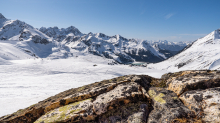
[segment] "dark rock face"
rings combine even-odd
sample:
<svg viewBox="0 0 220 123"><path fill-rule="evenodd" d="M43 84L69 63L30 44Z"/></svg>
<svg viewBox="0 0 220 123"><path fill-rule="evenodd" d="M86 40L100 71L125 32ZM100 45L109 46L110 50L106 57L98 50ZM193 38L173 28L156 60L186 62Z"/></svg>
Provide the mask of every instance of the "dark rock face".
<svg viewBox="0 0 220 123"><path fill-rule="evenodd" d="M128 53L126 53L137 61L142 61L146 62L155 63L165 60L164 58L160 57L158 57L154 55L149 51L141 50L139 50L137 54L137 51L133 51Z"/></svg>
<svg viewBox="0 0 220 123"><path fill-rule="evenodd" d="M81 35L82 33L76 28L72 26L69 27L65 29L63 28L59 29L58 27L51 27L47 28L43 27L38 30L40 31L48 36L53 38L55 40L59 41L59 42L65 39L66 38L68 38L67 34L68 35L69 33L73 33L76 37L76 35Z"/></svg>
<svg viewBox="0 0 220 123"><path fill-rule="evenodd" d="M124 123L159 123L157 122L166 123L195 122L199 123L206 122L218 123L220 121L219 117L220 97L219 95L220 91L220 87L218 87L218 71L183 71L175 73L169 73L162 76L162 79L158 79L145 75L129 75L94 83L77 88L68 90L51 97L27 108L16 112L10 115L4 116L0 118L0 123L57 123L64 122L68 123L79 122L102 123L106 123L110 122L115 123L119 122ZM182 91L178 91L173 88L169 88L173 85L183 84L186 83L193 85L192 87L184 86L177 86ZM201 81L207 81L201 86L196 86L199 81L199 85ZM164 82L168 86L162 86Z"/></svg>
<svg viewBox="0 0 220 123"><path fill-rule="evenodd" d="M47 39L43 38L39 37L41 36L36 35L32 37L32 41L35 43L45 44L45 45L49 43L49 41Z"/></svg>

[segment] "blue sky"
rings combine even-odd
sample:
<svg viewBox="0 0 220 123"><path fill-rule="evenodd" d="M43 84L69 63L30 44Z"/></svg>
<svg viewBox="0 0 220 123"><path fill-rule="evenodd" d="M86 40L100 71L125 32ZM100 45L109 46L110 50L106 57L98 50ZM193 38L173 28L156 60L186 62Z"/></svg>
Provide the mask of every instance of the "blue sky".
<svg viewBox="0 0 220 123"><path fill-rule="evenodd" d="M57 26L60 28L65 28L72 25L79 29L83 33L87 33L91 32L96 33L101 32L109 36L119 34L127 38L136 38L150 40L158 40L181 41L193 41L219 28L220 28L220 12L219 10L220 0L0 0L0 11L7 19L19 19L37 28L43 27L52 27Z"/></svg>

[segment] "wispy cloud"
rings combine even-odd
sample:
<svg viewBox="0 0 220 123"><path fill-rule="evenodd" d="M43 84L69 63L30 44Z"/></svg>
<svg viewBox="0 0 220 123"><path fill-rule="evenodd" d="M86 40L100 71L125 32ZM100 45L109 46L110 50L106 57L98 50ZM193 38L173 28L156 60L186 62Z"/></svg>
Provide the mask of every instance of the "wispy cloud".
<svg viewBox="0 0 220 123"><path fill-rule="evenodd" d="M179 34L177 35L189 36L204 36L208 34Z"/></svg>
<svg viewBox="0 0 220 123"><path fill-rule="evenodd" d="M170 13L164 16L166 17L163 17L167 20L176 14L173 13Z"/></svg>

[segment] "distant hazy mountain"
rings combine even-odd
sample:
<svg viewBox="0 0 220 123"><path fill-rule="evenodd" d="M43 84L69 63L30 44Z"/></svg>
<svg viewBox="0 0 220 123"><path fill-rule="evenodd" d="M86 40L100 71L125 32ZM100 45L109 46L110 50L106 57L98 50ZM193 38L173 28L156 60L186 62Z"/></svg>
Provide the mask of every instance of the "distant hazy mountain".
<svg viewBox="0 0 220 123"><path fill-rule="evenodd" d="M39 30L19 20L11 20L7 19L0 13L0 40L11 41L16 41L15 46L23 51L27 54L37 57L46 58L46 57L55 58L64 58L73 56L74 52L91 53L103 57L107 58L112 59L120 63L125 63L137 61L148 62L154 63L162 61L174 55L185 47L187 43L180 42L158 41L152 41L132 39L128 39L123 37L119 35L112 36L108 36L102 33L93 33L85 34L81 33L78 29L72 26L65 28L51 27L47 28L43 27L39 29Z"/></svg>
<svg viewBox="0 0 220 123"><path fill-rule="evenodd" d="M220 67L220 29L217 29L206 36L197 40L185 48L183 51L176 55L162 62L155 64L149 65L149 67L153 67L159 69L177 70L181 69L180 70L198 69L196 70L203 69L219 69Z"/></svg>

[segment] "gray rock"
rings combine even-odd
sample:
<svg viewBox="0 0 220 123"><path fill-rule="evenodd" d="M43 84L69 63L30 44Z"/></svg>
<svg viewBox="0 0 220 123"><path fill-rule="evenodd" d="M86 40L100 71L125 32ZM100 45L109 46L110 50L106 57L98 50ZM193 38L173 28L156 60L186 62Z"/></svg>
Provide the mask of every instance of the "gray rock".
<svg viewBox="0 0 220 123"><path fill-rule="evenodd" d="M190 118L194 117L194 115L192 111L191 111L185 106L183 104L179 99L175 93L169 90L162 88L153 87L149 89L148 93L150 96L152 100L153 110L150 112L148 120L148 123L169 123L178 118Z"/></svg>
<svg viewBox="0 0 220 123"><path fill-rule="evenodd" d="M82 119L85 120L89 121L90 120L94 120L96 116L95 115L92 109L92 99L88 99L86 100L70 104L56 109L49 112L41 117L36 121L33 123L55 123L66 122L70 122L74 121L74 122L82 120Z"/></svg>
<svg viewBox="0 0 220 123"><path fill-rule="evenodd" d="M134 82L129 82L131 83L123 83L117 86L117 87L110 91L106 93L99 95L93 103L94 105L93 109L97 115L100 115L114 108L118 107L122 105L125 105L131 102L139 102L137 101L146 98L142 92L146 92L140 85Z"/></svg>
<svg viewBox="0 0 220 123"><path fill-rule="evenodd" d="M218 71L184 71L182 72L174 73L174 75L171 75L169 79L167 81L168 90L171 90L175 92L178 96L185 92L186 91L194 90L199 89L205 89L215 87L220 87L220 72Z"/></svg>
<svg viewBox="0 0 220 123"><path fill-rule="evenodd" d="M220 121L220 87L216 87L218 88L212 88L204 90L200 90L188 91L184 93L180 96L180 98L187 107L195 112L196 112L197 117L201 117L203 121L213 123L219 123Z"/></svg>

